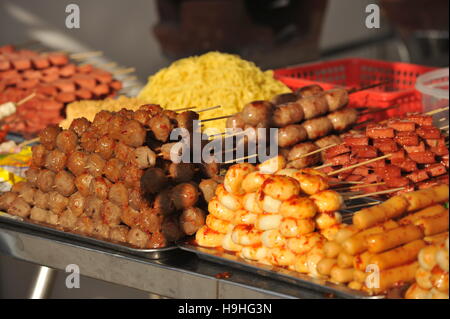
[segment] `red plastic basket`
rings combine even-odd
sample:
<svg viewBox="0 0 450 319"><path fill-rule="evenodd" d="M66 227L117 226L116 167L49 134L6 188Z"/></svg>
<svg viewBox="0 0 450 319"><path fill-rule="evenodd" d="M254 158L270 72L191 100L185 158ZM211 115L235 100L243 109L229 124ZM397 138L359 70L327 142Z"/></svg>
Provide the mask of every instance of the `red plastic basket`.
<svg viewBox="0 0 450 319"><path fill-rule="evenodd" d="M422 112L421 94L414 88L417 77L436 68L406 63L381 61L377 60L356 58L350 58L309 64L289 68L274 70L274 76L292 89L296 89L306 85L318 84L327 90L336 87L357 88L383 81L391 81L387 84L376 88L350 94L350 107L379 107L384 108L399 105L385 112L373 113L369 117L379 120L394 116L400 116L408 112Z"/></svg>

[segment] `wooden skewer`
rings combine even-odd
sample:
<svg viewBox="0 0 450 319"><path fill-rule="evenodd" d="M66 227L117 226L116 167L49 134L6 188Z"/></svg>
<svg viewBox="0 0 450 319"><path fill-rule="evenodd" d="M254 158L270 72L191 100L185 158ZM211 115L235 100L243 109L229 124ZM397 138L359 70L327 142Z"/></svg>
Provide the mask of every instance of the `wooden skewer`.
<svg viewBox="0 0 450 319"><path fill-rule="evenodd" d="M121 80L122 82L131 81L137 80L137 77L133 75L129 76Z"/></svg>
<svg viewBox="0 0 450 319"><path fill-rule="evenodd" d="M366 90L370 89L387 84L393 81L389 80L386 80L388 81L384 81L372 84L358 88L350 89L348 91L349 95L350 94Z"/></svg>
<svg viewBox="0 0 450 319"><path fill-rule="evenodd" d="M316 150L302 155L299 157L298 158L298 159L306 157L323 151L330 148L339 145L337 144L331 144L333 145L329 145Z"/></svg>
<svg viewBox="0 0 450 319"><path fill-rule="evenodd" d="M424 114L427 115L433 115L444 111L449 109L449 106L445 106L447 107L444 107L430 111Z"/></svg>
<svg viewBox="0 0 450 319"><path fill-rule="evenodd" d="M370 203L359 204L357 205L346 206L342 209L350 209L369 206L380 204L377 202L368 202Z"/></svg>
<svg viewBox="0 0 450 319"><path fill-rule="evenodd" d="M440 127L440 130L445 130L449 128L449 125L445 125L447 126Z"/></svg>
<svg viewBox="0 0 450 319"><path fill-rule="evenodd" d="M116 71L113 72L113 75L122 75L135 72L135 68L131 67L130 68L120 69Z"/></svg>
<svg viewBox="0 0 450 319"><path fill-rule="evenodd" d="M258 156L258 154L254 154L252 155L247 156L240 158L235 159L228 161L221 163L223 164L228 164L236 162L242 160L253 158Z"/></svg>
<svg viewBox="0 0 450 319"><path fill-rule="evenodd" d="M340 185L351 184L355 185L364 184L364 182L360 181L330 181L329 185L331 186Z"/></svg>
<svg viewBox="0 0 450 319"><path fill-rule="evenodd" d="M19 102L16 103L17 106L19 106L27 102L32 99L36 96L36 94L34 91L33 93L19 101Z"/></svg>
<svg viewBox="0 0 450 319"><path fill-rule="evenodd" d="M39 140L39 137L35 138L34 138L23 142L18 145L19 147L23 147L33 143L36 142L40 141Z"/></svg>
<svg viewBox="0 0 450 319"><path fill-rule="evenodd" d="M218 106L215 106L203 109L196 111L197 113L202 112L208 111L216 109L221 108L221 105L216 105Z"/></svg>
<svg viewBox="0 0 450 319"><path fill-rule="evenodd" d="M126 91L134 88L139 87L142 85L140 84L134 84L127 86L123 87L120 91Z"/></svg>
<svg viewBox="0 0 450 319"><path fill-rule="evenodd" d="M400 188L395 188L387 190L370 193L359 195L354 196L347 198L350 200L365 197L374 196L372 195L377 195L386 194L398 191L403 190L406 188L404 187L398 187Z"/></svg>
<svg viewBox="0 0 450 319"><path fill-rule="evenodd" d="M195 109L195 107L186 107L184 108L183 108L172 110L171 111L177 112L184 111L188 110Z"/></svg>
<svg viewBox="0 0 450 319"><path fill-rule="evenodd" d="M117 66L117 63L116 62L102 63L92 62L94 63L90 63L98 67L99 68L113 68Z"/></svg>
<svg viewBox="0 0 450 319"><path fill-rule="evenodd" d="M381 112L385 111L398 107L398 104L383 108L369 108L367 111L360 113L360 116L369 114Z"/></svg>
<svg viewBox="0 0 450 319"><path fill-rule="evenodd" d="M225 116L221 116L213 118L212 118L201 120L203 122L213 121L223 119L228 118L234 115L227 115Z"/></svg>
<svg viewBox="0 0 450 319"><path fill-rule="evenodd" d="M77 60L89 59L87 58L102 56L104 52L100 51L92 51L90 52L75 53L68 56L72 59Z"/></svg>
<svg viewBox="0 0 450 319"><path fill-rule="evenodd" d="M317 170L319 169L329 167L334 165L330 163L326 164L324 164L320 166L314 167L312 168Z"/></svg>
<svg viewBox="0 0 450 319"><path fill-rule="evenodd" d="M346 167L344 167L335 171L328 173L328 177L329 176L335 175L347 170L351 169L377 161L383 159L387 158L392 156L392 154L388 154L375 158L369 160L356 164Z"/></svg>
<svg viewBox="0 0 450 319"><path fill-rule="evenodd" d="M336 191L350 189L365 188L373 186L378 186L385 185L385 182L381 182L377 183L373 183L363 184L358 184L351 186L345 187L334 189L332 189Z"/></svg>

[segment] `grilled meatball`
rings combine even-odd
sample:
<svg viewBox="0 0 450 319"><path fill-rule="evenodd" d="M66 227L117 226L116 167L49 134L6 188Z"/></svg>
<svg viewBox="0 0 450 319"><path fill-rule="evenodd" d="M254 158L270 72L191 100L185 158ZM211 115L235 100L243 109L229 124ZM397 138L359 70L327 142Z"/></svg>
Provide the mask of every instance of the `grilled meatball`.
<svg viewBox="0 0 450 319"><path fill-rule="evenodd" d="M84 213L88 216L98 216L100 213L103 202L104 201L94 196L88 196L85 201L84 208Z"/></svg>
<svg viewBox="0 0 450 319"><path fill-rule="evenodd" d="M50 210L58 214L59 214L65 209L66 209L69 203L69 198L66 197L55 191L53 191L49 193L48 203Z"/></svg>
<svg viewBox="0 0 450 319"><path fill-rule="evenodd" d="M77 221L75 225L75 228L77 232L87 235L92 235L94 228L94 223L92 219L87 216L82 215L84 216L79 216Z"/></svg>
<svg viewBox="0 0 450 319"><path fill-rule="evenodd" d="M306 131L309 139L314 140L321 137L328 135L333 129L333 127L331 121L326 117L320 117L318 118L312 119L304 122L302 125Z"/></svg>
<svg viewBox="0 0 450 319"><path fill-rule="evenodd" d="M99 177L103 174L103 170L105 166L106 162L100 155L96 154L92 154L88 156L87 163L86 162L87 171L89 174L95 177Z"/></svg>
<svg viewBox="0 0 450 319"><path fill-rule="evenodd" d="M97 146L94 152L101 156L104 160L107 160L111 158L111 157L114 153L115 146L115 142L112 138L107 135L105 135L98 139Z"/></svg>
<svg viewBox="0 0 450 319"><path fill-rule="evenodd" d="M128 145L132 147L138 147L143 145L145 141L146 136L146 132L142 125L138 122L134 120L130 120L125 123L125 124L122 130L119 140Z"/></svg>
<svg viewBox="0 0 450 319"><path fill-rule="evenodd" d="M93 236L101 238L106 240L110 238L110 227L104 223L100 220L96 220L95 222L94 220L94 228L92 234Z"/></svg>
<svg viewBox="0 0 450 319"><path fill-rule="evenodd" d="M150 120L151 116L150 112L148 112L144 110L136 110L133 115L133 119L139 122L141 125L146 126L148 125L148 121Z"/></svg>
<svg viewBox="0 0 450 319"><path fill-rule="evenodd" d="M296 101L301 105L304 113L304 119L308 120L313 118L318 117L327 113L329 110L327 101L324 95L320 94L320 95L302 98Z"/></svg>
<svg viewBox="0 0 450 319"><path fill-rule="evenodd" d="M76 177L74 181L76 187L81 194L86 197L89 196L90 190L90 186L91 182L94 178L92 175L85 173Z"/></svg>
<svg viewBox="0 0 450 319"><path fill-rule="evenodd" d="M56 125L49 125L39 133L39 139L41 144L48 150L52 150L55 148L56 144L56 140L58 135L61 131L60 127Z"/></svg>
<svg viewBox="0 0 450 319"><path fill-rule="evenodd" d="M72 131L68 130L63 130L63 131L59 133L56 139L56 145L59 150L67 154L69 154L74 151L75 151L78 143L78 138L76 134Z"/></svg>
<svg viewBox="0 0 450 319"><path fill-rule="evenodd" d="M72 194L69 199L68 208L77 216L79 216L83 214L85 207L86 202L86 198L79 192L75 192L77 193Z"/></svg>
<svg viewBox="0 0 450 319"><path fill-rule="evenodd" d="M71 153L67 161L67 167L75 176L79 176L87 171L87 165L89 156L87 153L80 151L76 151L72 153Z"/></svg>
<svg viewBox="0 0 450 319"><path fill-rule="evenodd" d="M30 206L24 199L18 197L14 200L13 200L7 209L7 212L12 215L18 216L24 218L28 217L30 214L31 207Z"/></svg>
<svg viewBox="0 0 450 319"><path fill-rule="evenodd" d="M30 219L31 219L38 222L46 222L46 221L48 217L48 212L47 210L36 207L33 207L30 212Z"/></svg>
<svg viewBox="0 0 450 319"><path fill-rule="evenodd" d="M127 235L127 242L130 244L139 248L145 248L147 245L147 243L150 239L150 235L141 230L137 228L131 228Z"/></svg>
<svg viewBox="0 0 450 319"><path fill-rule="evenodd" d="M358 118L358 112L356 109L352 108L345 108L345 109L328 114L327 118L329 119L335 131L342 131L348 129L352 124L356 123L356 122Z"/></svg>
<svg viewBox="0 0 450 319"><path fill-rule="evenodd" d="M232 131L239 130L237 129L241 129L243 130L245 126L245 123L243 119L242 118L241 113L239 113L226 119L226 127Z"/></svg>
<svg viewBox="0 0 450 319"><path fill-rule="evenodd" d="M272 98L271 103L272 103L277 106L283 104L294 102L298 99L297 95L294 93L282 93L284 94L279 94Z"/></svg>
<svg viewBox="0 0 450 319"><path fill-rule="evenodd" d="M65 210L64 210L60 216L59 220L59 224L64 228L71 230L72 230L76 229L76 225L78 220L77 216L71 211L67 209Z"/></svg>
<svg viewBox="0 0 450 319"><path fill-rule="evenodd" d="M119 182L120 183L113 184L110 188L108 196L108 199L113 203L120 206L124 206L128 204L128 191L125 185L124 184Z"/></svg>
<svg viewBox="0 0 450 319"><path fill-rule="evenodd" d="M349 100L348 90L344 89L333 89L325 92L324 93L326 99L329 107L329 112L333 112L343 107L348 104Z"/></svg>
<svg viewBox="0 0 450 319"><path fill-rule="evenodd" d="M278 130L278 145L283 148L291 146L301 142L307 139L308 138L306 129L301 125L296 124L292 124L286 126L279 129Z"/></svg>
<svg viewBox="0 0 450 319"><path fill-rule="evenodd" d="M121 176L120 178L124 183L127 187L141 187L141 180L143 177L144 172L137 167L137 166L130 164L126 164L121 170ZM145 188L142 186L144 191Z"/></svg>
<svg viewBox="0 0 450 319"><path fill-rule="evenodd" d="M54 183L56 174L50 170L44 169L40 171L37 184L38 184L38 188L43 192L49 192L53 190Z"/></svg>
<svg viewBox="0 0 450 319"><path fill-rule="evenodd" d="M133 160L134 151L135 149L121 142L117 143L116 144L114 154L115 157L125 163L129 163L128 162Z"/></svg>
<svg viewBox="0 0 450 319"><path fill-rule="evenodd" d="M98 138L97 134L93 128L91 127L85 132L81 135L80 141L80 145L85 151L89 153L94 152L97 146L97 142Z"/></svg>
<svg viewBox="0 0 450 319"><path fill-rule="evenodd" d="M185 234L190 236L196 233L205 223L206 213L198 207L192 207L185 209L179 218L180 227Z"/></svg>
<svg viewBox="0 0 450 319"><path fill-rule="evenodd" d="M91 122L84 117L82 117L73 120L69 128L69 130L70 130L76 133L78 137L81 137L83 133L87 131L91 125Z"/></svg>
<svg viewBox="0 0 450 319"><path fill-rule="evenodd" d="M140 189L136 188L131 188L130 190L129 188L128 201L128 205L132 208L136 210L139 210L141 207L143 203L143 197L142 197Z"/></svg>
<svg viewBox="0 0 450 319"><path fill-rule="evenodd" d="M102 221L107 225L110 226L116 226L120 224L121 220L120 218L121 214L121 209L115 204L110 201L104 201L100 212Z"/></svg>
<svg viewBox="0 0 450 319"><path fill-rule="evenodd" d="M17 192L19 197L26 201L28 204L33 205L35 200L35 194L36 190L30 183L26 182L20 182L16 184L15 184L12 189L13 192ZM19 189L15 188L14 186L18 185L20 184Z"/></svg>
<svg viewBox="0 0 450 319"><path fill-rule="evenodd" d="M154 135L156 139L162 142L166 142L169 138L171 132L173 128L173 126L170 120L167 116L161 114L157 114L159 115L156 115L150 119L149 124L150 128Z"/></svg>
<svg viewBox="0 0 450 319"><path fill-rule="evenodd" d="M143 147L138 147L134 149L133 156L133 161L132 161L137 167L141 169L145 169L150 167L154 167L156 163L157 156L156 155L150 148L146 146L141 146Z"/></svg>
<svg viewBox="0 0 450 319"><path fill-rule="evenodd" d="M111 119L107 125L108 129L108 133L110 137L116 140L120 140L121 135L126 122L128 121L125 117L115 114Z"/></svg>
<svg viewBox="0 0 450 319"><path fill-rule="evenodd" d="M193 121L195 120L199 121L199 114L193 111L184 111L184 112L177 114L176 119L178 126L178 128L183 128L191 132L193 131Z"/></svg>
<svg viewBox="0 0 450 319"><path fill-rule="evenodd" d="M293 167L299 169L311 166L318 163L320 160L320 153L316 153L305 157L303 155L309 153L318 149L316 145L310 142L301 143L294 146L289 153L288 158L290 162L288 166Z"/></svg>
<svg viewBox="0 0 450 319"><path fill-rule="evenodd" d="M54 149L48 153L45 160L45 164L44 166L48 169L56 173L64 169L65 166L67 162L67 155L63 152L58 149Z"/></svg>
<svg viewBox="0 0 450 319"><path fill-rule="evenodd" d="M318 85L314 84L313 85L305 86L300 88L295 91L295 93L298 97L299 98L307 97L317 95L323 92L324 91L322 87Z"/></svg>
<svg viewBox="0 0 450 319"><path fill-rule="evenodd" d="M199 194L198 189L194 184L190 183L182 183L174 187L172 193L172 200L177 210L188 208L193 206L197 203Z"/></svg>
<svg viewBox="0 0 450 319"><path fill-rule="evenodd" d="M0 195L0 210L7 210L13 201L18 198L18 194L13 192L5 192Z"/></svg>
<svg viewBox="0 0 450 319"><path fill-rule="evenodd" d="M291 103L282 104L274 109L272 119L272 123L277 127L283 127L287 125L297 123L303 120L304 116L304 111L300 104L296 102L289 102Z"/></svg>
<svg viewBox="0 0 450 319"><path fill-rule="evenodd" d="M121 221L125 224L131 227L134 227L138 225L138 221L140 214L140 212L130 207L125 207L122 212L121 217Z"/></svg>
<svg viewBox="0 0 450 319"><path fill-rule="evenodd" d="M109 124L113 118L113 114L111 112L104 110L103 110L96 114L92 123L92 125L98 133L101 137L102 136L108 133L109 128Z"/></svg>
<svg viewBox="0 0 450 319"><path fill-rule="evenodd" d="M47 223L51 225L55 225L55 226L60 224L59 220L60 218L59 214L55 213L51 211L48 211L47 216L46 223Z"/></svg>
<svg viewBox="0 0 450 319"><path fill-rule="evenodd" d="M114 158L110 158L106 163L106 164L103 169L103 173L112 183L119 181L121 175L121 171L123 167L123 162L118 159Z"/></svg>
<svg viewBox="0 0 450 319"><path fill-rule="evenodd" d="M34 203L36 207L40 208L45 210L49 208L49 193L45 192L42 192L40 189L36 190L34 197Z"/></svg>
<svg viewBox="0 0 450 319"><path fill-rule="evenodd" d="M155 210L146 208L148 209L142 209L138 219L138 223L140 228L144 231L150 233L157 231L161 228L162 221L164 217L158 214L157 214Z"/></svg>
<svg viewBox="0 0 450 319"><path fill-rule="evenodd" d="M335 135L329 135L315 141L315 143L319 148L323 148L330 145L336 144L340 144L342 143L342 139L339 137Z"/></svg>
<svg viewBox="0 0 450 319"><path fill-rule="evenodd" d="M267 101L255 101L250 103L245 106L241 113L242 118L245 123L252 126L256 126L260 123L263 127L267 127L269 125L272 115L273 108L273 104Z"/></svg>
<svg viewBox="0 0 450 319"><path fill-rule="evenodd" d="M40 169L38 168L31 167L25 172L25 176L28 182L33 186L37 187L37 183L40 171Z"/></svg>
<svg viewBox="0 0 450 319"><path fill-rule="evenodd" d="M48 152L45 147L41 144L40 144L32 147L32 156L31 165L36 168L40 168L44 166L46 158Z"/></svg>
<svg viewBox="0 0 450 319"><path fill-rule="evenodd" d="M110 239L117 242L127 242L127 236L129 231L128 227L124 226L116 226L110 228Z"/></svg>
<svg viewBox="0 0 450 319"><path fill-rule="evenodd" d="M151 116L154 116L164 111L164 110L160 105L156 104L146 104L139 107L139 110L144 110L150 113Z"/></svg>
<svg viewBox="0 0 450 319"><path fill-rule="evenodd" d="M58 172L55 177L55 190L61 194L62 195L67 197L71 195L76 191L76 187L74 183L75 178L72 174L68 172L63 170L63 171Z"/></svg>
<svg viewBox="0 0 450 319"><path fill-rule="evenodd" d="M169 174L172 179L175 183L187 182L192 180L195 174L195 165L191 163L171 163L169 167Z"/></svg>
<svg viewBox="0 0 450 319"><path fill-rule="evenodd" d="M159 168L155 168L150 168L146 170L141 179L141 186L144 193L153 194L157 193L168 184L168 180L163 170Z"/></svg>
<svg viewBox="0 0 450 319"><path fill-rule="evenodd" d="M159 248L165 247L167 245L167 241L162 231L157 231L152 233L150 239L147 243L146 248L154 249Z"/></svg>
<svg viewBox="0 0 450 319"><path fill-rule="evenodd" d="M209 202L215 195L215 191L218 185L218 184L215 180L211 179L202 179L202 180L199 185L199 189L200 189L206 202Z"/></svg>
<svg viewBox="0 0 450 319"><path fill-rule="evenodd" d="M161 227L161 231L168 242L175 242L177 241L184 236L184 234L181 230L179 224L178 218L175 216L167 216L164 220Z"/></svg>
<svg viewBox="0 0 450 319"><path fill-rule="evenodd" d="M167 215L171 214L175 211L175 207L173 202L171 198L173 189L171 188L167 188L158 193L158 194L155 198L153 205L153 207L156 213L163 215Z"/></svg>
<svg viewBox="0 0 450 319"><path fill-rule="evenodd" d="M90 194L95 196L98 198L103 200L107 198L108 196L109 187L110 183L105 178L99 177L95 177L97 178L92 179L90 186Z"/></svg>

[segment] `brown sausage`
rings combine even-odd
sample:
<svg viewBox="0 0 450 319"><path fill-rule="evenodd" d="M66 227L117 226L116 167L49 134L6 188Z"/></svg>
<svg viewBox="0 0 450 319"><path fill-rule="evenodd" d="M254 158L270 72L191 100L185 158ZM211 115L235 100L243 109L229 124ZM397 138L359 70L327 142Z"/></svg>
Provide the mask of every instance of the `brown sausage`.
<svg viewBox="0 0 450 319"><path fill-rule="evenodd" d="M183 183L174 187L172 193L172 199L175 206L177 210L188 208L193 206L197 203L199 194L197 186L191 183Z"/></svg>
<svg viewBox="0 0 450 319"><path fill-rule="evenodd" d="M185 209L179 217L180 221L180 225L183 232L187 235L192 235L196 233L205 223L205 219L206 215L204 211L197 207L192 207Z"/></svg>
<svg viewBox="0 0 450 319"><path fill-rule="evenodd" d="M294 146L290 151L288 157L289 162L290 160L289 166L299 169L308 167L314 165L320 161L320 153L316 153L305 157L301 157L305 154L309 153L318 149L316 145L310 142L301 143Z"/></svg>
<svg viewBox="0 0 450 319"><path fill-rule="evenodd" d="M322 137L328 135L333 129L333 127L331 121L326 117L321 117L317 118L306 121L302 124L306 131L309 139L314 140L320 137Z"/></svg>
<svg viewBox="0 0 450 319"><path fill-rule="evenodd" d="M206 202L209 202L215 195L215 191L218 185L218 184L215 180L211 179L202 179L202 180L199 185L199 189L200 189Z"/></svg>
<svg viewBox="0 0 450 319"><path fill-rule="evenodd" d="M298 96L294 93L282 93L284 94L279 94L272 98L271 103L272 103L277 106L283 104L294 102L298 99Z"/></svg>
<svg viewBox="0 0 450 319"><path fill-rule="evenodd" d="M134 152L134 148L131 147L121 142L117 143L116 143L114 151L114 156L118 159L125 163L132 161Z"/></svg>
<svg viewBox="0 0 450 319"><path fill-rule="evenodd" d="M148 168L142 176L141 181L141 186L144 193L152 194L157 193L168 184L168 180L163 170L159 168Z"/></svg>
<svg viewBox="0 0 450 319"><path fill-rule="evenodd" d="M109 129L110 122L113 118L113 114L112 113L108 111L103 110L96 114L92 123L92 126L96 129L98 133L102 136L108 133Z"/></svg>
<svg viewBox="0 0 450 319"><path fill-rule="evenodd" d="M173 189L171 188L167 188L159 192L154 201L153 206L154 210L159 214L163 215L167 215L172 214L175 210L175 206L171 198L172 193Z"/></svg>
<svg viewBox="0 0 450 319"><path fill-rule="evenodd" d="M95 149L97 145L97 133L93 130L91 129L92 127L89 129L81 135L80 142L81 147L87 152L89 153L94 152Z"/></svg>
<svg viewBox="0 0 450 319"><path fill-rule="evenodd" d="M299 104L295 102L280 105L274 109L272 119L272 123L277 127L283 127L287 125L297 123L303 120L304 116L303 108Z"/></svg>
<svg viewBox="0 0 450 319"><path fill-rule="evenodd" d="M117 114L115 114L110 120L107 127L108 127L108 132L109 136L113 138L113 139L120 140L123 128L124 127L127 120L126 118Z"/></svg>
<svg viewBox="0 0 450 319"><path fill-rule="evenodd" d="M134 120L130 120L125 123L125 124L122 130L119 140L126 144L127 145L134 147L138 147L143 145L145 141L146 137L146 132L142 125L138 122Z"/></svg>
<svg viewBox="0 0 450 319"><path fill-rule="evenodd" d="M128 203L130 207L136 210L140 210L144 200L141 194L141 193L140 189L136 188L130 188L129 191L128 197L129 201Z"/></svg>
<svg viewBox="0 0 450 319"><path fill-rule="evenodd" d="M307 133L305 129L302 125L291 124L284 127L278 129L278 145L283 148L291 146L299 143L307 139Z"/></svg>

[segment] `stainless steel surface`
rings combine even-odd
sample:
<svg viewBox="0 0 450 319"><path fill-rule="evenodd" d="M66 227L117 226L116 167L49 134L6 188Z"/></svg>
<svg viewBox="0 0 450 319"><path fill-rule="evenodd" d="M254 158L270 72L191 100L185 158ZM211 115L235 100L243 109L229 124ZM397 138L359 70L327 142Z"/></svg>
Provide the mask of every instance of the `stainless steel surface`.
<svg viewBox="0 0 450 319"><path fill-rule="evenodd" d="M300 288L296 285L230 267L223 264L212 263L208 261L199 259L195 254L176 249L160 260L154 260L124 252L116 251L105 247L101 247L85 242L78 242L52 234L18 226L8 223L0 222L0 255L7 255L18 259L64 271L69 264L75 264L79 266L81 275L113 283L138 289L162 296L173 298L235 298L239 299L252 298L270 299L275 298L323 298L329 296L314 290ZM216 275L224 272L229 272L233 275L227 279L217 279Z"/></svg>
<svg viewBox="0 0 450 319"><path fill-rule="evenodd" d="M200 258L223 264L227 264L233 267L251 272L277 280L295 284L302 288L313 290L325 294L332 294L338 297L345 298L350 298L379 299L383 297L379 296L371 296L363 292L352 290L343 285L337 285L327 281L311 277L297 272L274 266L270 266L255 262L246 260L229 253L210 248L199 247L185 243L178 246L182 249L191 252L196 253Z"/></svg>
<svg viewBox="0 0 450 319"><path fill-rule="evenodd" d="M48 297L51 291L54 281L56 273L56 270L45 266L40 266L38 272L31 289L29 299L44 299Z"/></svg>
<svg viewBox="0 0 450 319"><path fill-rule="evenodd" d="M82 235L80 234L72 233L41 224L35 223L34 222L6 214L2 214L0 217L0 223L4 223L16 226L38 231L47 233L66 238L73 241L82 242L118 251L141 256L152 259L158 259L162 258L167 254L177 248L174 244L168 247L155 249L140 249L123 244L115 243Z"/></svg>

